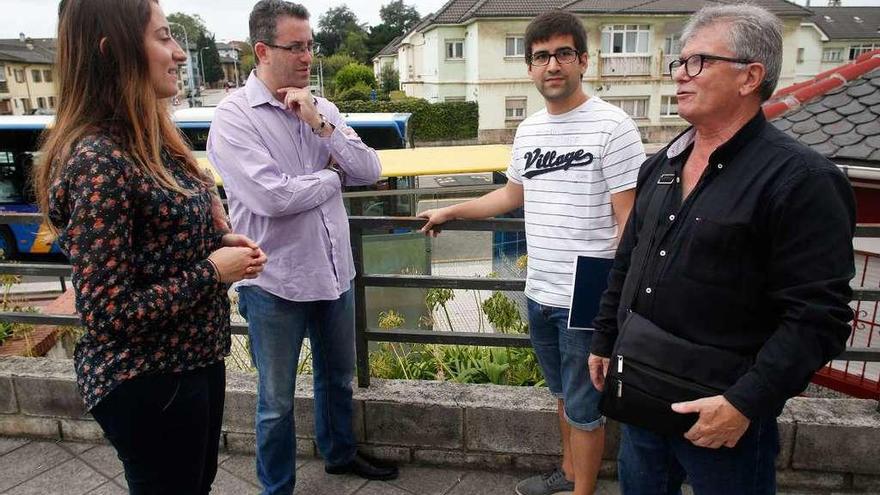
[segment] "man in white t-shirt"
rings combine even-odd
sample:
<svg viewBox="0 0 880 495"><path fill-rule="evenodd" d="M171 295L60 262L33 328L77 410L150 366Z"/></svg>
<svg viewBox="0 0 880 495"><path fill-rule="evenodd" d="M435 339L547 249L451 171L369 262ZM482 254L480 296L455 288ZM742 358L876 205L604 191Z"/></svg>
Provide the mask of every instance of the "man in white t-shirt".
<svg viewBox="0 0 880 495"><path fill-rule="evenodd" d="M420 216L428 219L422 231L435 236L439 230L434 227L454 219L490 218L523 206L529 259L525 293L528 299L530 337L550 391L557 397L563 450L562 469L523 480L516 488L519 495L541 495L571 490L577 495L593 494L604 447L604 419L598 411L599 393L591 383L586 364L593 332L568 328L574 261L577 255L613 259L619 238L632 207L638 170L645 157L638 129L628 115L620 109L584 92L582 82L588 59L585 30L580 20L570 13L554 10L538 16L528 25L525 36L527 71L544 99L546 107L523 121L517 129L505 186L479 198L445 208L425 211Z"/></svg>

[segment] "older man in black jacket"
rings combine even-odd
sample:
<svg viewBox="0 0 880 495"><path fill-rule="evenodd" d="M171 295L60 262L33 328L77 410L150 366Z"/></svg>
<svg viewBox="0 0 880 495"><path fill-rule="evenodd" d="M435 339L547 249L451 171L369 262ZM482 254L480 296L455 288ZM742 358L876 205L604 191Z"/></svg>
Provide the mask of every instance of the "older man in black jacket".
<svg viewBox="0 0 880 495"><path fill-rule="evenodd" d="M615 389L604 392L623 418L641 418L623 426L619 464L623 493L656 494L677 493L685 476L698 494L775 494L774 460L778 451L777 418L786 400L802 391L815 371L842 351L850 331L849 282L853 275L854 198L848 181L831 162L767 124L760 106L774 92L783 58L780 20L760 7L746 5L706 7L694 15L684 30L681 58L671 63L671 74L676 83L679 114L693 126L644 164L639 177L636 205L625 230L596 322L589 365L594 384L602 390L610 367ZM626 389L641 372L651 374L643 384L667 375L669 386L687 389L715 365L708 354L739 356L743 368L719 371L737 374L716 393L702 393L696 400L671 401L672 419L691 415L694 424L682 435L668 430L639 408L658 397L659 390ZM624 369L623 334L640 335L636 318L651 336L629 348L656 350L645 355L660 368L687 370L686 377L648 367Z"/></svg>

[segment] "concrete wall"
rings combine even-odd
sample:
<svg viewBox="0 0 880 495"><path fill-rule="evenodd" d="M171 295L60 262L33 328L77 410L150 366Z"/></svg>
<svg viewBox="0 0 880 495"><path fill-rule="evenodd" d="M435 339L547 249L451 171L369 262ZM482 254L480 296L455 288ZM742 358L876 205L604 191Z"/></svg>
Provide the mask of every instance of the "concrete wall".
<svg viewBox="0 0 880 495"><path fill-rule="evenodd" d="M375 456L403 463L530 469L546 469L559 463L559 440L555 402L543 388L466 385L445 382L374 380L370 389L355 389L354 430L363 449ZM781 451L777 462L780 487L812 489L880 491L880 416L876 401L841 399L797 399L791 400L780 418ZM84 410L76 390L72 361L41 358L0 358L0 436L21 436L95 442L104 441L100 428ZM228 451L253 452L254 448L255 375L229 371L222 442ZM312 387L308 376L303 376L296 391L297 452L302 456L315 456ZM614 477L619 428L612 423L607 430L606 453L601 475Z"/></svg>

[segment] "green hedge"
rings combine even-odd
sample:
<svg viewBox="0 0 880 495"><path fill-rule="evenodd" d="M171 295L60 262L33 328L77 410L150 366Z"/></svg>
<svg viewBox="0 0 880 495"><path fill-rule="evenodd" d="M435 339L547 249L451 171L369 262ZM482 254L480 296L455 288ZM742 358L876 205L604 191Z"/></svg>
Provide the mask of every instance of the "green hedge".
<svg viewBox="0 0 880 495"><path fill-rule="evenodd" d="M478 106L476 102L457 102L429 103L424 99L409 98L404 100L392 101L335 101L341 113L368 113L372 112L391 113L397 112L406 113L412 113L409 123L413 142L447 140L468 139L477 137L478 123Z"/></svg>

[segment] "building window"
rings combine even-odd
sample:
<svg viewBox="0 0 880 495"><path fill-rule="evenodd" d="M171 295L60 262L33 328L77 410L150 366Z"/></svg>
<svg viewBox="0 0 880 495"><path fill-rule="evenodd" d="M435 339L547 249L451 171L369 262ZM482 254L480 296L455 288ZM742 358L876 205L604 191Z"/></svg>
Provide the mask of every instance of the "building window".
<svg viewBox="0 0 880 495"><path fill-rule="evenodd" d="M880 49L880 43L867 43L863 44L855 45L850 46L849 53L849 60L854 60L859 56L865 53L872 51L876 49Z"/></svg>
<svg viewBox="0 0 880 495"><path fill-rule="evenodd" d="M25 71L22 69L14 69L14 75L16 83L25 83Z"/></svg>
<svg viewBox="0 0 880 495"><path fill-rule="evenodd" d="M510 120L517 121L525 119L526 113L526 106L527 98L523 97L505 98L505 120L512 121Z"/></svg>
<svg viewBox="0 0 880 495"><path fill-rule="evenodd" d="M54 96L49 96L48 99L49 108L54 109L56 105L56 100Z"/></svg>
<svg viewBox="0 0 880 495"><path fill-rule="evenodd" d="M48 83L54 82L53 81L53 75L51 70L44 70L43 73L43 80Z"/></svg>
<svg viewBox="0 0 880 495"><path fill-rule="evenodd" d="M45 109L46 107L46 99L43 97L38 97L37 100L37 107L40 109Z"/></svg>
<svg viewBox="0 0 880 495"><path fill-rule="evenodd" d="M843 62L843 49L839 48L827 48L823 50L822 57L822 62Z"/></svg>
<svg viewBox="0 0 880 495"><path fill-rule="evenodd" d="M456 40L452 41L446 41L446 59L451 60L459 60L464 58L463 49L464 40Z"/></svg>
<svg viewBox="0 0 880 495"><path fill-rule="evenodd" d="M465 102L466 100L465 96L448 96L444 97L444 102Z"/></svg>
<svg viewBox="0 0 880 495"><path fill-rule="evenodd" d="M21 100L20 98L21 104L21 105L25 114L29 114L33 111L32 105L30 100L26 98L22 98Z"/></svg>
<svg viewBox="0 0 880 495"><path fill-rule="evenodd" d="M673 96L663 96L661 102L661 110L660 115L665 117L678 116L677 97Z"/></svg>
<svg viewBox="0 0 880 495"><path fill-rule="evenodd" d="M6 68L4 64L0 64L0 93L5 93L9 92L8 87L6 76Z"/></svg>
<svg viewBox="0 0 880 495"><path fill-rule="evenodd" d="M525 55L524 42L524 37L520 36L507 36L506 39L505 57L522 57Z"/></svg>
<svg viewBox="0 0 880 495"><path fill-rule="evenodd" d="M798 48L796 62L801 65L804 61L805 49L803 48Z"/></svg>
<svg viewBox="0 0 880 495"><path fill-rule="evenodd" d="M38 83L42 82L42 74L40 70L32 70L32 78L33 82Z"/></svg>
<svg viewBox="0 0 880 495"><path fill-rule="evenodd" d="M634 98L616 98L618 99L609 98L605 99L607 102L619 107L633 118L647 118L647 110L649 99L648 97L638 97Z"/></svg>
<svg viewBox="0 0 880 495"><path fill-rule="evenodd" d="M601 34L602 52L606 54L647 54L650 34L650 26L646 25L614 25L612 26L604 26Z"/></svg>
<svg viewBox="0 0 880 495"><path fill-rule="evenodd" d="M667 36L664 41L664 55L679 55L681 48L681 42L679 36Z"/></svg>

